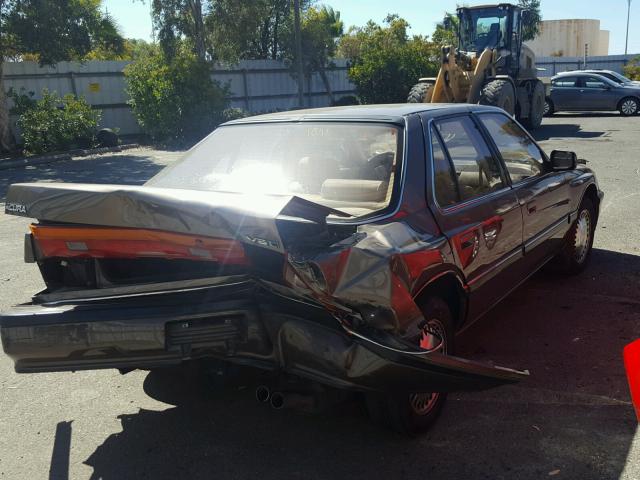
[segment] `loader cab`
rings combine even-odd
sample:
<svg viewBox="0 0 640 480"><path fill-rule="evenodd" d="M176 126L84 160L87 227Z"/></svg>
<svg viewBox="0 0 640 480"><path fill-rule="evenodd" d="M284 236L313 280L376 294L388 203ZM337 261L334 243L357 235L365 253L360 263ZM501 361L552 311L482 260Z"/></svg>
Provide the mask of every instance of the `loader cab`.
<svg viewBox="0 0 640 480"><path fill-rule="evenodd" d="M459 22L458 39L459 51L464 52L470 56L479 56L485 49L496 50L498 61L496 65L497 74L509 75L515 78L518 73L520 52L522 47L522 20L526 13L522 8L509 4L499 4L499 5L458 8L457 15Z"/></svg>

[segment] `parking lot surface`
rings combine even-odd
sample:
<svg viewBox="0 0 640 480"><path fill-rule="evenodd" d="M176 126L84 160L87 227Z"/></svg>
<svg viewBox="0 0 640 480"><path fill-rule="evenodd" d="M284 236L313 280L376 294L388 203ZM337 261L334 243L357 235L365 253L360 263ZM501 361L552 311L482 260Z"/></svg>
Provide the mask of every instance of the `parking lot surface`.
<svg viewBox="0 0 640 480"><path fill-rule="evenodd" d="M427 435L410 439L371 426L357 401L347 402L322 415L305 415L273 410L256 403L253 390L236 388L220 392L191 370L161 374L136 371L123 375L114 370L72 373L16 375L9 359L0 356L0 477L9 479L70 478L114 479L169 478L431 478L499 479L503 478L640 479L640 434L630 402L621 356L622 346L640 336L640 241L640 118L600 115L558 115L546 120L536 134L545 150L570 149L589 161L605 194L590 267L579 277L561 278L541 271L458 339L461 355L532 371L530 379L520 384L479 393L453 394L438 423ZM139 184L177 158L180 153L139 149L24 169L0 170L0 203L4 202L7 184L25 181L54 181ZM22 238L30 221L0 213L0 310L28 299L43 286L36 267L22 262Z"/></svg>

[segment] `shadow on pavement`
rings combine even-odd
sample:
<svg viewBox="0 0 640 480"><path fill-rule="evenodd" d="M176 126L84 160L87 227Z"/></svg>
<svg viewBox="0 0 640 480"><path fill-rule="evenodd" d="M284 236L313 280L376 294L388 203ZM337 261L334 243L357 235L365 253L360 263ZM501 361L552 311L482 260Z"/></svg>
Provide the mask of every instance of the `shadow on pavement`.
<svg viewBox="0 0 640 480"><path fill-rule="evenodd" d="M71 444L72 422L62 421L57 424L50 466L49 476L49 480L68 480L69 476L70 448Z"/></svg>
<svg viewBox="0 0 640 480"><path fill-rule="evenodd" d="M86 158L40 165L32 167L0 170L0 202L4 202L8 186L14 183L43 181L56 182L123 184L135 185L143 183L162 169L163 165L155 163L153 157L138 155L111 154L94 158Z"/></svg>
<svg viewBox="0 0 640 480"><path fill-rule="evenodd" d="M598 118L615 117L619 118L622 117L619 112L615 111L591 111L589 112L586 111L582 112L558 112L553 115L554 118Z"/></svg>
<svg viewBox="0 0 640 480"><path fill-rule="evenodd" d="M578 124L545 124L543 120L543 124L537 129L531 132L532 136L538 141L547 140L551 138L579 138L583 139L596 138L603 136L605 132L603 131L586 131Z"/></svg>
<svg viewBox="0 0 640 480"><path fill-rule="evenodd" d="M93 479L164 478L250 478L271 479L294 478L547 478L550 474L559 478L620 478L636 428L621 359L622 347L638 334L640 303L637 291L626 286L639 284L640 257L595 249L590 267L579 277L559 278L541 272L459 338L459 353L509 366L530 368L531 376L525 383L478 393L452 395L437 425L424 436L410 439L373 427L357 401L345 402L328 413L312 416L273 410L255 401L253 389L229 389L213 395L199 376L150 372L145 383L146 393L177 405L162 411L141 410L136 414L120 416L123 432L109 436L84 463L94 468Z"/></svg>

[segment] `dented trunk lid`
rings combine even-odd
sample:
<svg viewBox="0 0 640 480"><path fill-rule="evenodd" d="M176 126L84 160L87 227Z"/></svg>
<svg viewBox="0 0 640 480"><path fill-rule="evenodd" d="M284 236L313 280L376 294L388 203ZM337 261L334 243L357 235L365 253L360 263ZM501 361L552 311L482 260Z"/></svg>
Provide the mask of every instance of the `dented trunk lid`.
<svg viewBox="0 0 640 480"><path fill-rule="evenodd" d="M56 223L156 230L224 239L234 239L247 244L283 253L288 246L311 235L319 236L326 232L326 216L331 215L348 218L348 214L294 196L282 195L254 195L226 192L215 192L134 186L90 184L42 183L24 183L10 185L7 195L5 213Z"/></svg>

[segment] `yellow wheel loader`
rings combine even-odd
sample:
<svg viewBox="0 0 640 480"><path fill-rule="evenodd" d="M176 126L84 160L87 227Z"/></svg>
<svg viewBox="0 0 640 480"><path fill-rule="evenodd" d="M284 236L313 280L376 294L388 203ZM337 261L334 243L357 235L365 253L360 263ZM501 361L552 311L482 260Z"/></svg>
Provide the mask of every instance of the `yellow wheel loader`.
<svg viewBox="0 0 640 480"><path fill-rule="evenodd" d="M462 7L457 9L458 27L458 48L450 46L442 48L441 67L437 78L421 78L408 95L408 103L468 103L498 106L514 116L531 130L540 126L543 117L545 98L545 87L537 77L534 54L522 41L522 26L530 12L512 4L499 4L473 7ZM450 19L445 19L445 24L451 25Z"/></svg>

